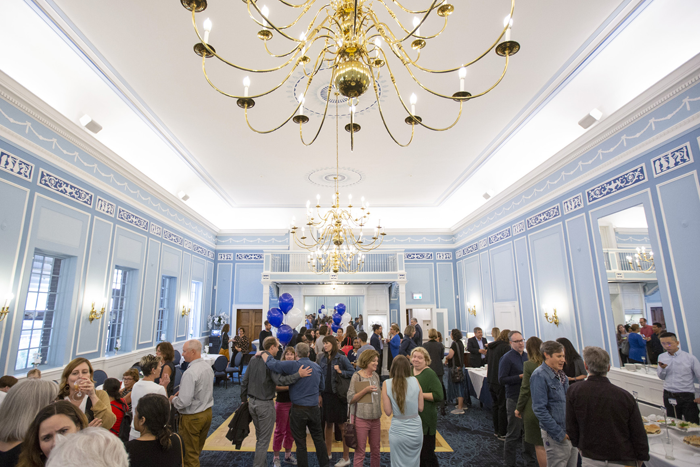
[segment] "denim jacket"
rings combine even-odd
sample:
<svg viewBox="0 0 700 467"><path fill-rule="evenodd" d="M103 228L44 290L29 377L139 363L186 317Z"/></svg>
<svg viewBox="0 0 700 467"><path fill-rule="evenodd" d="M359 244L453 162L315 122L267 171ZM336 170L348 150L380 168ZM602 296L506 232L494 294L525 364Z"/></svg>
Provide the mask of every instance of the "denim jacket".
<svg viewBox="0 0 700 467"><path fill-rule="evenodd" d="M543 364L532 373L530 380L530 387L532 402L532 409L539 422L540 428L556 441L561 442L565 439L566 433L566 394L569 384L567 378L563 385L556 373L547 364Z"/></svg>
<svg viewBox="0 0 700 467"><path fill-rule="evenodd" d="M336 354L331 363L332 367L339 365L343 377L350 378L354 375L355 369L343 352L339 350ZM324 351L320 356L317 363L318 363L321 369L321 374L324 379L326 375L328 360L327 355ZM331 378L332 392L335 393L336 389L335 377ZM337 373L334 369L334 374Z"/></svg>

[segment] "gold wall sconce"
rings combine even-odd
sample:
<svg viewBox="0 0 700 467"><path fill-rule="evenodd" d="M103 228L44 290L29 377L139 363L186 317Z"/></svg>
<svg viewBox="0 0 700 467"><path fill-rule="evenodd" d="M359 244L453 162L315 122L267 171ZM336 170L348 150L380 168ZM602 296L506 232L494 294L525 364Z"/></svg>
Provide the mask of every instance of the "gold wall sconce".
<svg viewBox="0 0 700 467"><path fill-rule="evenodd" d="M5 297L5 301L3 306L0 310L0 321L2 321L6 318L10 311L9 303L13 300L14 296L13 294L9 294Z"/></svg>
<svg viewBox="0 0 700 467"><path fill-rule="evenodd" d="M191 312L191 306L190 308L186 308L183 304L182 313L181 311L181 316L184 317L190 314Z"/></svg>
<svg viewBox="0 0 700 467"><path fill-rule="evenodd" d="M553 307L551 308L552 312L552 316L549 316L549 312L546 310L551 309L546 306L543 306L544 311L545 309L544 315L545 319L548 323L555 324L558 328L559 324L559 319L557 315L557 309Z"/></svg>
<svg viewBox="0 0 700 467"><path fill-rule="evenodd" d="M95 303L93 300L91 307L90 314L89 312L88 318L90 323L97 319L101 319L105 313L106 309L106 307L104 303L99 311L95 309Z"/></svg>
<svg viewBox="0 0 700 467"><path fill-rule="evenodd" d="M467 310L468 314L473 315L471 316L476 316L476 306L471 303L467 303Z"/></svg>

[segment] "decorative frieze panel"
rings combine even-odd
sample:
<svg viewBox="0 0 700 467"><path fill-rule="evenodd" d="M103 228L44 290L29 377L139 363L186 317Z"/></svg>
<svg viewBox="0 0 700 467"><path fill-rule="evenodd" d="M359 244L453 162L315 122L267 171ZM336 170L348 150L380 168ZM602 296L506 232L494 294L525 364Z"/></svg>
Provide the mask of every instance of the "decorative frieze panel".
<svg viewBox="0 0 700 467"><path fill-rule="evenodd" d="M98 196L96 202L95 208L97 211L109 216L114 217L116 212L116 205Z"/></svg>
<svg viewBox="0 0 700 467"><path fill-rule="evenodd" d="M164 239L180 246L184 246L184 241L183 237L173 233L166 229L163 229L163 237Z"/></svg>
<svg viewBox="0 0 700 467"><path fill-rule="evenodd" d="M205 248L193 242L192 249L194 252L206 257L208 257L208 250Z"/></svg>
<svg viewBox="0 0 700 467"><path fill-rule="evenodd" d="M437 252L436 255L436 259L439 260L452 260L453 257L451 252Z"/></svg>
<svg viewBox="0 0 700 467"><path fill-rule="evenodd" d="M405 253L405 260L409 261L412 260L433 260L433 253L429 252L421 252L417 253Z"/></svg>
<svg viewBox="0 0 700 467"><path fill-rule="evenodd" d="M665 153L651 160L652 167L654 178L674 170L682 166L693 162L693 157L689 143L684 143L683 145Z"/></svg>
<svg viewBox="0 0 700 467"><path fill-rule="evenodd" d="M210 250L207 250L207 255L206 255L209 259L214 260L214 252Z"/></svg>
<svg viewBox="0 0 700 467"><path fill-rule="evenodd" d="M190 241L186 239L184 239L184 247L185 249L192 250L193 246L193 243Z"/></svg>
<svg viewBox="0 0 700 467"><path fill-rule="evenodd" d="M568 214L584 207L583 195L580 193L576 195L563 201L563 208L564 214Z"/></svg>
<svg viewBox="0 0 700 467"><path fill-rule="evenodd" d="M264 255L260 253L236 253L235 259L238 261L261 261L264 259Z"/></svg>
<svg viewBox="0 0 700 467"><path fill-rule="evenodd" d="M488 248L489 243L487 238L483 238L485 239L480 240L478 244L478 248L480 249L484 249Z"/></svg>
<svg viewBox="0 0 700 467"><path fill-rule="evenodd" d="M488 244L491 245L498 243L511 237L512 236L512 232L510 227L508 227L488 237Z"/></svg>
<svg viewBox="0 0 700 467"><path fill-rule="evenodd" d="M639 184L643 183L647 180L644 165L642 164L607 181L586 191L587 203L591 204L601 200L609 196L619 193Z"/></svg>
<svg viewBox="0 0 700 467"><path fill-rule="evenodd" d="M234 259L234 253L218 253L218 261L233 261Z"/></svg>
<svg viewBox="0 0 700 467"><path fill-rule="evenodd" d="M151 221L150 233L153 235L160 237L162 236L163 228L159 225L152 222Z"/></svg>
<svg viewBox="0 0 700 467"><path fill-rule="evenodd" d="M19 157L4 151L0 150L0 170L2 170L9 173L31 182L33 175L34 165L26 161Z"/></svg>
<svg viewBox="0 0 700 467"><path fill-rule="evenodd" d="M558 203L530 217L526 218L526 224L528 230L538 227L548 222L557 218L561 217L561 211Z"/></svg>
<svg viewBox="0 0 700 467"><path fill-rule="evenodd" d="M59 177L41 168L37 184L43 187L65 197L91 208L93 203L94 195L90 192Z"/></svg>
<svg viewBox="0 0 700 467"><path fill-rule="evenodd" d="M525 232L526 229L524 221L520 221L512 226L512 232L513 236L517 235L521 233Z"/></svg>
<svg viewBox="0 0 700 467"><path fill-rule="evenodd" d="M456 251L456 258L460 258L464 256L466 256L474 252L478 251L478 246L477 242L467 246L463 248Z"/></svg>
<svg viewBox="0 0 700 467"><path fill-rule="evenodd" d="M125 209L120 206L117 211L117 219L136 227L147 232L149 231L149 221Z"/></svg>

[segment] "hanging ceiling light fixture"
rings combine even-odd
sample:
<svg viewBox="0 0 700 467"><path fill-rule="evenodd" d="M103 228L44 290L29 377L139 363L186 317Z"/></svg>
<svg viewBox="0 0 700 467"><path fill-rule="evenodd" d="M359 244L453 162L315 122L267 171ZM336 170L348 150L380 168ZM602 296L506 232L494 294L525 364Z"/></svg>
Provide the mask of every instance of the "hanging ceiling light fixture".
<svg viewBox="0 0 700 467"><path fill-rule="evenodd" d="M515 0L512 0L510 12L498 37L484 52L472 60L452 68L432 69L418 64L421 52L428 40L436 38L445 31L448 17L454 12L454 6L443 0L434 0L426 10L408 10L396 0L392 1L405 13L413 15L413 25L407 28L384 0L378 0L395 22L397 34L377 15L370 0L329 0L320 6L298 38L292 36L288 30L296 25L311 9L317 0L307 0L299 5L280 0L286 7L301 9L301 13L288 25L278 25L271 22L267 6L259 8L256 0L244 0L250 18L262 28L256 36L264 42L265 51L271 56L285 61L275 68L255 69L235 64L221 57L209 41L212 24L208 18L204 23L204 36L200 35L194 14L207 9L207 0L181 0L182 5L191 12L193 25L200 42L194 45L194 52L202 58L202 69L208 84L225 96L237 99L238 106L244 109L246 122L253 131L261 134L274 132L290 121L299 124L301 142L307 146L312 144L319 135L327 114L330 92L328 93L321 123L313 138L308 143L304 140L302 126L309 122L309 117L303 114L304 100L300 99L295 109L280 125L268 130L255 130L248 118L248 110L254 107L256 98L271 94L282 86L300 65L307 79L303 95L308 95L309 87L313 79L321 70L330 68L332 72L328 88L335 86L341 95L347 97L349 106L357 105L358 100L372 85L381 119L387 131L396 144L405 148L412 142L416 124L434 131L444 131L453 127L460 119L464 102L487 94L501 82L507 71L510 57L519 51L521 45L510 38ZM423 89L437 97L458 101L459 111L454 122L446 127L438 128L425 124L415 111L416 97L413 93L409 109L400 92L388 59L392 55L403 65L414 81ZM246 77L243 96L228 93L216 86L207 75L206 60L211 56L236 69L253 73L268 73L290 68L287 74L280 83L269 90L249 96L250 79ZM377 81L380 69L386 66L399 101L408 115L404 121L411 126L411 137L406 144L399 143L388 127L380 102ZM477 62L494 49L499 56L505 57L505 66L500 76L492 86L477 94L472 94L464 90L467 68ZM458 72L460 91L450 95L430 89L415 76L413 69L438 74ZM444 19L444 24L436 34L421 35L420 28L432 13ZM292 48L285 53L273 55L267 44L273 37L273 31L292 44ZM354 111L350 111L351 122L345 128L351 135L351 146L356 133L362 128L354 121ZM317 52L309 71L306 66L313 61L307 54L318 41ZM403 43L410 43L411 52L407 51Z"/></svg>
<svg viewBox="0 0 700 467"><path fill-rule="evenodd" d="M319 274L331 272L355 273L362 270L365 260L365 253L378 248L382 243L385 233L380 220L374 230L371 240L364 236L364 228L369 223L369 204L362 196L359 211L353 211L352 195L348 195L347 209L341 208L339 189L339 137L338 100L336 97L336 174L334 178L335 188L330 209L324 213L320 212L321 207L320 194L316 198L315 214L308 200L306 206L306 224L299 230L293 217L291 224L291 234L296 244L310 252L306 260L311 271ZM337 97L339 91L331 89ZM359 235L354 235L359 229Z"/></svg>

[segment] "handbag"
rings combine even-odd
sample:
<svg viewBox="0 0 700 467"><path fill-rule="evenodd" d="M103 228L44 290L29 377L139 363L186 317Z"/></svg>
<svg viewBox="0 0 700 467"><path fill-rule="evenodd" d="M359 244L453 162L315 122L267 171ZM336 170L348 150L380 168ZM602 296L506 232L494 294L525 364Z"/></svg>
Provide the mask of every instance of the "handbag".
<svg viewBox="0 0 700 467"><path fill-rule="evenodd" d="M450 378L453 383L461 383L464 379L463 367L462 362L462 355L458 355L458 363L453 365L450 369ZM459 343L457 346L459 351Z"/></svg>
<svg viewBox="0 0 700 467"><path fill-rule="evenodd" d="M624 338L622 342L621 349L621 353L626 356L630 355L629 354L629 342L628 338Z"/></svg>
<svg viewBox="0 0 700 467"><path fill-rule="evenodd" d="M357 440L356 427L354 423L355 415L357 404L351 404L351 406L355 408L354 413L350 414L348 422L346 422L344 430L344 439L346 446L353 449L357 449ZM350 406L348 410L350 411Z"/></svg>
<svg viewBox="0 0 700 467"><path fill-rule="evenodd" d="M335 373L335 393L340 400L344 403L348 402L347 398L347 394L350 386L351 378L347 378L336 372Z"/></svg>

